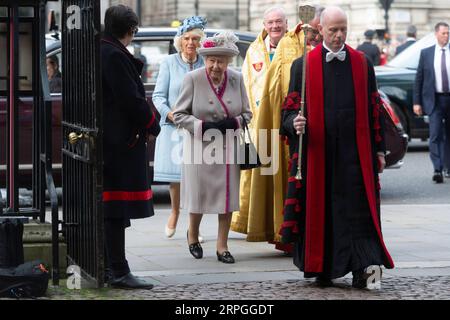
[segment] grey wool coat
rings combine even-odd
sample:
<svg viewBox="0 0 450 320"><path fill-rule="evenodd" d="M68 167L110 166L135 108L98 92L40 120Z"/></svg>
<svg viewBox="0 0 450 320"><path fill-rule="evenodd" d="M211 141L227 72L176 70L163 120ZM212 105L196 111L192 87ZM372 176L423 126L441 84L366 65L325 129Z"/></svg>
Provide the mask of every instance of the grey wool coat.
<svg viewBox="0 0 450 320"><path fill-rule="evenodd" d="M243 128L243 116L248 123L252 117L243 80L241 73L230 68L227 69L227 83L222 99L225 106L221 103L211 86L207 76L205 67L186 73L179 97L174 107L174 122L180 129L184 129L183 148L183 160L181 180L181 207L191 213L220 214L239 210L239 195L240 171L236 156L239 143L239 133L241 129L235 131L229 130L225 136L217 130L209 130L202 138L202 122L217 122L228 117L235 118L241 128ZM211 138L208 134L212 132L217 139Z"/></svg>

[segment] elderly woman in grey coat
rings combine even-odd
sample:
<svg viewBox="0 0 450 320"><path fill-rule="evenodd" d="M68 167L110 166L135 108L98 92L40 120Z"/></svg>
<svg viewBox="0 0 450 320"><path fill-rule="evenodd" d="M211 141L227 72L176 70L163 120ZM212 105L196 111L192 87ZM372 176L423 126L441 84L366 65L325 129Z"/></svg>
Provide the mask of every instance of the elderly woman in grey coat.
<svg viewBox="0 0 450 320"><path fill-rule="evenodd" d="M167 57L161 64L153 96L153 101L161 116L160 127L161 125L161 132L156 141L154 165L154 181L165 182L170 182L171 214L165 227L165 234L170 239L175 233L180 211L180 191L181 167L178 160L172 157L177 145L179 145L181 140L173 123L173 108L179 95L184 76L188 72L204 66L204 61L197 55L197 49L200 45L201 40L205 37L204 30L206 23L206 19L198 16L194 16L185 19L179 28L177 34L174 39L174 45L178 52Z"/></svg>
<svg viewBox="0 0 450 320"><path fill-rule="evenodd" d="M184 138L182 175L181 180L181 207L190 213L190 220L187 238L190 252L195 258L199 259L203 257L203 250L198 240L199 228L203 214L218 214L219 227L216 252L218 260L225 263L234 263L235 261L228 249L227 243L232 213L239 210L239 196L240 170L235 157L238 141L239 131L244 125L243 120L249 122L252 115L250 110L242 75L238 72L228 67L234 56L238 55L239 51L236 45L237 37L230 31L217 34L213 37L205 39L197 51L204 59L206 66L189 73L185 76L180 95L175 105L174 116L174 123L180 128L186 129L187 133Z"/></svg>

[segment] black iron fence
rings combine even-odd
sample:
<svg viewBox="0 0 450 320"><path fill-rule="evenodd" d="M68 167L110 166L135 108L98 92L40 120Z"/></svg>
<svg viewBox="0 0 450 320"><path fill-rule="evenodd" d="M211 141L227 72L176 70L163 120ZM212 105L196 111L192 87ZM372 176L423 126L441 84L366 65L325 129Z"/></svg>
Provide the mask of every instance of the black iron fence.
<svg viewBox="0 0 450 320"><path fill-rule="evenodd" d="M0 156L4 155L1 176L6 192L5 207L0 206L0 218L4 219L8 218L19 219L25 222L27 217L39 218L41 222L45 222L46 207L46 189L50 196L50 207L54 223L53 238L54 253L53 258L53 279L56 284L59 278L58 243L59 232L58 207L58 201L52 175L51 132L51 106L46 69L45 24L46 18L45 7L47 0L34 1L30 0L1 0L0 5L0 41L4 43L1 68L5 71L0 73L0 92L1 122L5 124L0 133L1 147ZM28 206L19 206L19 183L20 179L19 162L20 157L19 148L23 142L22 137L32 139L32 162L31 166L32 174L32 204ZM23 128L22 117L31 117L31 137L21 134L30 128ZM22 102L24 100L31 101L30 112L24 116Z"/></svg>
<svg viewBox="0 0 450 320"><path fill-rule="evenodd" d="M63 228L67 244L67 249L69 264L74 264L80 267L83 276L99 287L103 285L104 262L102 196L102 129L100 53L100 1L92 0L62 0L62 7L63 17L62 52L64 69L63 82L62 146L63 184Z"/></svg>

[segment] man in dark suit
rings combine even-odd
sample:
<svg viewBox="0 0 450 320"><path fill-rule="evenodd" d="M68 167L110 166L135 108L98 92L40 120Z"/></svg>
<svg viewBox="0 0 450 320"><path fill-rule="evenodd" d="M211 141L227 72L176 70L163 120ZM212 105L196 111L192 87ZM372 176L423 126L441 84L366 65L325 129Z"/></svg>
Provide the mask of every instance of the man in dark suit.
<svg viewBox="0 0 450 320"><path fill-rule="evenodd" d="M380 64L380 51L377 45L373 44L372 41L375 34L375 31L371 30L367 30L364 34L365 38L365 40L362 44L357 47L357 50L360 51L364 52L367 57L374 66L376 66Z"/></svg>
<svg viewBox="0 0 450 320"><path fill-rule="evenodd" d="M449 25L444 22L438 22L435 27L435 35L437 40L437 44L431 47L422 49L416 76L414 95L414 113L420 116L424 113L429 116L430 134L429 146L430 152L430 157L434 168L433 181L439 183L443 183L443 168L447 167L446 178L450 167L450 158L448 154L450 139L450 90L449 86L450 64L449 39Z"/></svg>
<svg viewBox="0 0 450 320"><path fill-rule="evenodd" d="M395 54L397 55L416 42L416 38L417 30L415 26L411 25L407 28L407 37L406 42L405 42L401 45L400 45L396 48L396 52Z"/></svg>

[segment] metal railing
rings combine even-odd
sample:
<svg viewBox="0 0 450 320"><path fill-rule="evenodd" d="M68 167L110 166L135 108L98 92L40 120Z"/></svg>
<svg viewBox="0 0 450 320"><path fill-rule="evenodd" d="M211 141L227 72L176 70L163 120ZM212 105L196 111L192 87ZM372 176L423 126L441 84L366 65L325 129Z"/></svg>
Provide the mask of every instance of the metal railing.
<svg viewBox="0 0 450 320"><path fill-rule="evenodd" d="M64 70L63 80L62 155L63 170L62 174L63 188L63 229L67 244L67 251L69 264L74 264L79 266L84 277L98 287L103 286L104 261L102 195L102 139L101 121L102 117L101 102L100 35L100 2L93 0L62 0L63 21L69 21L73 15L79 14L80 25L71 27L63 22L62 43L62 51Z"/></svg>

